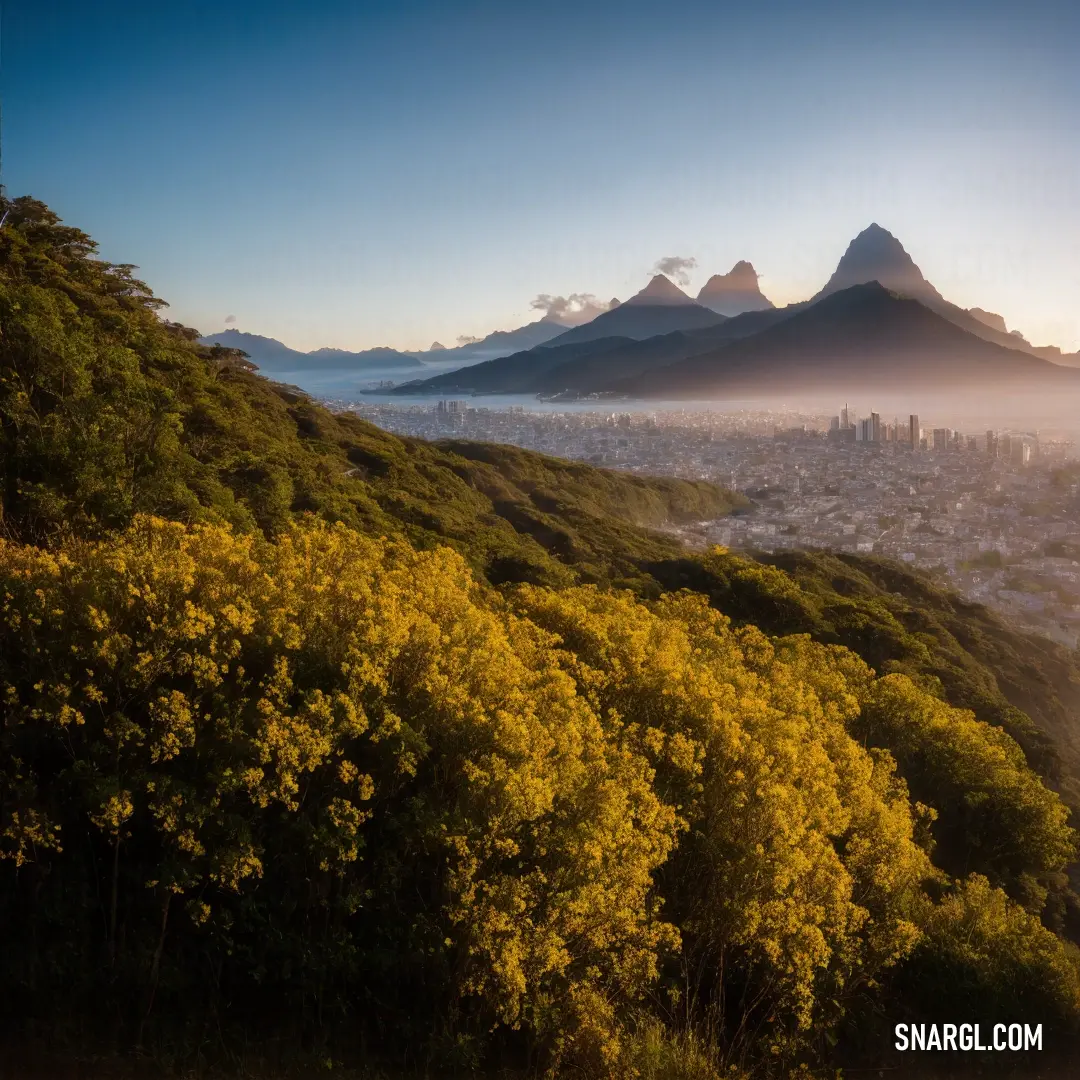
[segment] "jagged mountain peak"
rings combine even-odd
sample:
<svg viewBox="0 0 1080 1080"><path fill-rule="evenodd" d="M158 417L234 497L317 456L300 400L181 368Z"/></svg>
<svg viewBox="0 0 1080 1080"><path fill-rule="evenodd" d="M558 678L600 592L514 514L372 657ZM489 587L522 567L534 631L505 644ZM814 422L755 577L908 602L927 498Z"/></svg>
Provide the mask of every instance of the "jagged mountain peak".
<svg viewBox="0 0 1080 1080"><path fill-rule="evenodd" d="M816 296L815 300L856 285L876 280L888 289L901 294L936 303L944 303L944 298L927 280L897 237L874 221L850 242L835 271L825 286Z"/></svg>
<svg viewBox="0 0 1080 1080"><path fill-rule="evenodd" d="M692 305L696 302L663 274L656 274L642 290L626 301L626 305L636 305L649 304L670 306L677 305Z"/></svg>
<svg viewBox="0 0 1080 1080"><path fill-rule="evenodd" d="M740 259L727 274L712 275L700 291L697 298L698 303L726 316L734 316L744 312L770 309L774 307L773 303L761 293L758 282L759 276L751 263Z"/></svg>

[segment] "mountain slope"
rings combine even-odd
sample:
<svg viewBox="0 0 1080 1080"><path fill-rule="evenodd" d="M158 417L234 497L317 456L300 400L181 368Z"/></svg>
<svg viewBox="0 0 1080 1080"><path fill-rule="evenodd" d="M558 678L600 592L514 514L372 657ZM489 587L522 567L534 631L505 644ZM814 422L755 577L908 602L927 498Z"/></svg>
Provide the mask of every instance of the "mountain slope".
<svg viewBox="0 0 1080 1080"><path fill-rule="evenodd" d="M631 379L613 383L605 389L645 396L696 397L713 393L767 395L857 388L911 392L950 388L987 389L996 386L1076 386L1077 378L1066 369L1022 352L1004 348L971 335L916 300L896 295L875 283L856 286L826 297L768 329L710 352Z"/></svg>
<svg viewBox="0 0 1080 1080"><path fill-rule="evenodd" d="M758 282L758 275L750 262L739 261L726 275L713 275L700 290L697 299L698 303L726 316L734 316L744 312L770 309L774 307L773 303L761 293Z"/></svg>
<svg viewBox="0 0 1080 1080"><path fill-rule="evenodd" d="M411 381L395 388L392 392L398 395L425 393L535 393L547 385L545 375L549 370L576 363L583 357L634 344L629 338L603 338L560 345L545 345L460 368L421 380Z"/></svg>
<svg viewBox="0 0 1080 1080"><path fill-rule="evenodd" d="M722 321L724 317L696 303L663 275L655 275L644 289L614 309L603 313L588 323L572 328L551 341L551 345L564 345L602 338L622 337L640 340L663 334L715 325Z"/></svg>
<svg viewBox="0 0 1080 1080"><path fill-rule="evenodd" d="M464 393L567 394L571 396L603 391L617 380L623 380L704 353L782 321L806 305L795 305L785 308L748 312L701 328L676 331L639 340L626 337L603 338L546 346L398 386L393 393L402 395L433 392Z"/></svg>
<svg viewBox="0 0 1080 1080"><path fill-rule="evenodd" d="M874 222L851 241L829 281L808 303L813 303L836 292L857 285L876 281L891 291L920 300L925 305L971 334L1009 349L1025 352L1053 361L1058 361L1059 350L1034 346L1020 335L1009 332L1002 317L979 308L964 309L946 300L927 279L897 238Z"/></svg>
<svg viewBox="0 0 1080 1080"><path fill-rule="evenodd" d="M876 223L872 223L852 240L826 285L811 299L811 303L848 288L876 281L889 290L921 300L925 303L945 303L944 298L928 281L897 238Z"/></svg>
<svg viewBox="0 0 1080 1080"><path fill-rule="evenodd" d="M793 305L783 309L766 309L741 313L712 326L675 332L586 353L556 367L547 367L529 382L529 391L551 394L585 395L607 391L616 383L664 369L677 362L710 352L731 342L750 337L764 329L782 322L806 305Z"/></svg>
<svg viewBox="0 0 1080 1080"><path fill-rule="evenodd" d="M564 333L568 326L548 316L511 331L495 331L479 341L439 351L438 356L430 359L436 359L440 365L451 363L462 365L477 363L527 350L546 343Z"/></svg>

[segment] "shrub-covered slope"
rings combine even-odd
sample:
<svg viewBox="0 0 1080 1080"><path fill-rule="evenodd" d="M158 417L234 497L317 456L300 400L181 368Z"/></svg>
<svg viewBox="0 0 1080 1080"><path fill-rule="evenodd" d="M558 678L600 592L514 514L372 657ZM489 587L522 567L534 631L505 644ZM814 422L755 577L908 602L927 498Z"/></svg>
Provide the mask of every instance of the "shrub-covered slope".
<svg viewBox="0 0 1080 1080"><path fill-rule="evenodd" d="M734 500L711 485L623 476L506 447L402 440L258 377L235 351L199 347L191 330L161 322L154 299L126 268L95 262L91 241L31 200L16 201L0 238L0 675L0 1022L7 1037L38 1036L73 1048L146 1046L179 1062L203 1062L272 1035L285 1050L483 1071L502 1065L601 1078L788 1074L799 1063L836 1064L836 1049L878 1063L893 1017L1043 1023L1059 1045L1080 1026L1080 960L1068 936L1075 839L1062 798L1076 778L1070 738L1072 659L886 563L834 557L690 555L650 526L723 514Z"/></svg>
<svg viewBox="0 0 1080 1080"><path fill-rule="evenodd" d="M963 1015L1043 1023L1056 1040L1068 1036L1080 1012L1080 967L1074 950L1038 921L1048 882L1075 852L1065 810L1002 731L948 706L898 673L878 678L849 650L733 627L701 597L684 592L647 604L625 590L521 585L502 593L476 581L462 557L307 522L275 539L142 518L117 537L51 550L0 542L0 855L0 914L9 933L0 961L2 1017L9 1030L39 1029L78 1045L103 1034L195 1056L269 1030L355 1052L358 1045L460 1067L530 1059L599 1076L627 1076L652 1007L678 1030L700 1024L713 1033L714 1068L739 1062L767 1072L827 1057L830 1040L866 1038L880 1015Z"/></svg>
<svg viewBox="0 0 1080 1080"><path fill-rule="evenodd" d="M136 513L157 513L181 521L217 521L273 534L299 513L312 512L371 533L405 537L422 548L445 542L466 554L477 569L492 577L565 582L634 575L637 560L678 550L674 541L644 529L673 520L721 516L737 500L709 484L618 475L504 448L432 444L394 437L351 415L335 416L303 395L254 375L235 351L199 346L192 330L162 322L155 310L162 305L124 268L97 262L86 234L62 225L42 204L23 198L13 203L0 243L0 527L9 538L45 542L63 535L95 535L127 525Z"/></svg>
<svg viewBox="0 0 1080 1080"><path fill-rule="evenodd" d="M1002 727L1021 743L1034 767L1063 790L1073 805L1080 806L1080 668L1075 654L1043 638L1009 629L998 615L937 586L925 576L882 559L844 554L786 552L767 555L721 553L650 564L650 572L668 588L690 588L708 594L715 605L738 621L751 623L775 634L808 633L818 640L850 647L880 673L901 672L916 678L955 705L974 710L981 718Z"/></svg>

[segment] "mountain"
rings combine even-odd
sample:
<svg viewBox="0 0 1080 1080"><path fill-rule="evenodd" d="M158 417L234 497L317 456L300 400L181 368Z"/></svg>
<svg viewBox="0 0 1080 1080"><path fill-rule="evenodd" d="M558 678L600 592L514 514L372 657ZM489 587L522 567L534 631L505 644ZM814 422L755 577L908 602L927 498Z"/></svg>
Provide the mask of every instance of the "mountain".
<svg viewBox="0 0 1080 1080"><path fill-rule="evenodd" d="M433 352L446 351L446 346L438 341L434 341L429 347L428 352Z"/></svg>
<svg viewBox="0 0 1080 1080"><path fill-rule="evenodd" d="M625 303L629 306L687 306L692 305L696 302L663 274L655 274L646 286Z"/></svg>
<svg viewBox="0 0 1080 1080"><path fill-rule="evenodd" d="M838 291L857 285L877 281L886 288L902 295L913 297L964 330L986 341L1056 362L1061 354L1055 347L1035 347L1016 331L1009 332L1001 315L978 308L964 309L946 300L926 278L896 237L875 222L852 240L827 284L808 302L813 303Z"/></svg>
<svg viewBox="0 0 1080 1080"><path fill-rule="evenodd" d="M447 393L587 394L604 390L617 380L633 377L752 335L791 316L806 304L744 313L701 328L676 331L639 340L628 337L609 337L547 345L424 379L411 381L396 388L394 394Z"/></svg>
<svg viewBox="0 0 1080 1080"><path fill-rule="evenodd" d="M541 346L459 368L421 380L411 381L395 388L392 392L398 395L437 393L459 394L484 393L534 393L548 386L543 376L549 369L578 363L582 357L635 343L628 338L605 338L552 346Z"/></svg>
<svg viewBox="0 0 1080 1080"><path fill-rule="evenodd" d="M1076 373L1027 353L993 344L965 331L919 301L893 292L875 282L835 292L767 329L709 352L632 378L613 382L604 389L648 397L699 398L714 394L752 396L861 389L906 392L1010 386L1040 387L1080 386Z"/></svg>
<svg viewBox="0 0 1080 1080"><path fill-rule="evenodd" d="M541 345L556 338L567 330L568 326L547 316L512 331L495 331L479 341L441 351L437 361L441 365L452 363L462 366L509 355Z"/></svg>
<svg viewBox="0 0 1080 1080"><path fill-rule="evenodd" d="M826 285L812 298L811 303L850 287L876 281L889 290L931 303L945 303L944 298L928 281L897 238L876 223L872 223L852 240Z"/></svg>
<svg viewBox="0 0 1080 1080"><path fill-rule="evenodd" d="M550 342L555 346L603 338L622 337L640 340L663 334L715 325L724 320L723 316L697 303L666 277L660 274L653 277L644 289L616 307L603 313L588 323L569 329Z"/></svg>
<svg viewBox="0 0 1080 1080"><path fill-rule="evenodd" d="M789 317L793 309L770 309L746 313L710 326L665 334L637 341L604 339L596 343L600 347L580 354L556 366L546 365L531 378L525 392L581 396L605 391L615 380L632 378L653 370L659 370L679 361L714 350L729 343L754 334Z"/></svg>
<svg viewBox="0 0 1080 1080"><path fill-rule="evenodd" d="M1010 333L1004 319L1000 314L989 312L977 307L967 309L967 313L985 325L1003 334Z"/></svg>
<svg viewBox="0 0 1080 1080"><path fill-rule="evenodd" d="M412 354L406 354L388 347L378 347L357 352L353 352L335 348L325 347L306 354L309 365L321 368L348 369L367 367L374 369L424 369L425 365Z"/></svg>
<svg viewBox="0 0 1080 1080"><path fill-rule="evenodd" d="M698 303L724 316L734 316L745 312L774 308L773 303L761 293L758 282L758 275L750 262L738 261L730 272L724 275L713 275L700 290L697 299Z"/></svg>
<svg viewBox="0 0 1080 1080"><path fill-rule="evenodd" d="M209 345L217 344L225 347L239 349L247 353L252 362L262 370L270 371L291 370L301 368L307 363L306 354L292 349L275 339L232 329L227 329L215 334L206 335L198 339L200 344Z"/></svg>
<svg viewBox="0 0 1080 1080"><path fill-rule="evenodd" d="M275 339L232 329L228 329L216 334L206 335L198 339L201 344L208 345L216 344L244 351L259 369L266 372L299 372L311 370L358 370L423 369L425 365L413 355L384 347L355 352L327 347L307 353L292 349Z"/></svg>

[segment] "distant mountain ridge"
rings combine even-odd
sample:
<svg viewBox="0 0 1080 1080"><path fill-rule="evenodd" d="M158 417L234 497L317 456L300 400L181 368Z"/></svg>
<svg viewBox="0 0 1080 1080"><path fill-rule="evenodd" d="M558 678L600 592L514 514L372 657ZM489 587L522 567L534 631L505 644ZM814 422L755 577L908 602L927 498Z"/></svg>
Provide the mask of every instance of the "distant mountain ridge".
<svg viewBox="0 0 1080 1080"><path fill-rule="evenodd" d="M332 370L363 370L424 369L425 365L413 355L386 347L379 347L358 352L326 347L307 353L292 349L275 339L232 329L227 329L219 333L199 337L200 344L209 345L219 344L223 346L243 350L262 372L297 372L309 369Z"/></svg>
<svg viewBox="0 0 1080 1080"><path fill-rule="evenodd" d="M1017 349L1010 349L971 334L920 301L874 283L856 285L827 296L768 328L708 352L608 384L604 389L643 397L700 398L714 394L763 396L848 389L910 391L1007 387L1080 388L1077 373Z"/></svg>
<svg viewBox="0 0 1080 1080"><path fill-rule="evenodd" d="M892 291L875 282L851 287L811 303L745 313L709 327L681 330L640 340L609 337L542 347L398 387L396 394L423 392L566 394L577 397L600 394L691 399L719 395L756 396L861 389L931 392L947 388L1010 386L1080 388L1078 373L1018 349L983 340L918 300Z"/></svg>
<svg viewBox="0 0 1080 1080"><path fill-rule="evenodd" d="M970 336L1010 353L1022 353L1065 367L1080 367L1080 354L1062 354L1059 348L1034 346L1015 330L1010 332L1002 315L976 307L965 309L947 301L923 273L899 240L875 221L849 243L827 283L809 300L778 308L760 291L757 272L749 261L740 261L726 274L712 275L698 293L696 301L664 274L655 274L639 292L623 303L614 299L592 320L570 326L558 313L577 310L563 297L537 297L550 312L532 323L448 349L436 341L428 351L407 353L385 347L355 352L328 347L302 354L272 339L231 329L200 339L242 349L265 371L411 371L419 376L400 389L404 392L587 394L649 381L650 374L762 334L806 312L834 296L874 283L897 297L911 298L968 337L951 339L954 345L970 352ZM605 306L575 293L570 303L588 299L587 315ZM870 352L879 355L888 343L865 341ZM841 343L850 329L837 324L832 331ZM796 329L815 324L800 320ZM906 332L898 323L892 331Z"/></svg>
<svg viewBox="0 0 1080 1080"><path fill-rule="evenodd" d="M456 347L439 350L437 359L440 365L457 362L462 365L485 361L542 345L564 333L570 327L548 315L540 319L510 331L496 331L477 341Z"/></svg>

